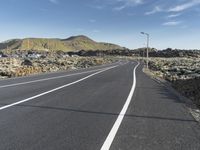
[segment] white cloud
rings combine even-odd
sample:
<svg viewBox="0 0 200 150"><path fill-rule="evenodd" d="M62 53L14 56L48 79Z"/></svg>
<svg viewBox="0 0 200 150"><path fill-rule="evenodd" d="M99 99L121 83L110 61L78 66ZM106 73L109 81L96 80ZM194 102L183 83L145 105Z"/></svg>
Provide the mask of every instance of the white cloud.
<svg viewBox="0 0 200 150"><path fill-rule="evenodd" d="M150 15L154 14L158 12L162 12L163 10L160 6L156 6L153 10L145 13L145 15Z"/></svg>
<svg viewBox="0 0 200 150"><path fill-rule="evenodd" d="M192 7L196 6L200 4L200 0L189 0L191 1L183 4L181 4L176 6L169 9L169 12L178 12L183 11Z"/></svg>
<svg viewBox="0 0 200 150"><path fill-rule="evenodd" d="M199 5L200 5L200 0L187 0L188 2L180 4L170 8L166 8L164 9L159 6L153 7L155 8L151 11L146 12L145 15L150 15L160 12L174 12L174 13L176 12L177 14L168 15L167 18L172 18L177 17L181 15L181 13L177 13L183 11L196 6Z"/></svg>
<svg viewBox="0 0 200 150"><path fill-rule="evenodd" d="M101 10L102 9L106 8L107 7L111 7L113 10L120 11L126 8L131 7L132 7L143 4L144 2L144 0L96 0L93 2L95 3L90 6L90 7Z"/></svg>
<svg viewBox="0 0 200 150"><path fill-rule="evenodd" d="M166 26L175 26L181 24L181 21L168 21L170 22L165 22L161 25Z"/></svg>
<svg viewBox="0 0 200 150"><path fill-rule="evenodd" d="M120 11L126 8L126 6L124 5L116 7L115 6L114 10L119 11Z"/></svg>
<svg viewBox="0 0 200 150"><path fill-rule="evenodd" d="M179 14L172 14L167 16L167 18L173 18L177 17L181 15L181 13L177 13Z"/></svg>
<svg viewBox="0 0 200 150"><path fill-rule="evenodd" d="M142 4L143 2L143 0L115 0L118 2L123 2L127 4L131 4L129 5L134 4Z"/></svg>
<svg viewBox="0 0 200 150"><path fill-rule="evenodd" d="M49 0L50 2L54 4L58 4L58 0Z"/></svg>
<svg viewBox="0 0 200 150"><path fill-rule="evenodd" d="M120 11L128 7L131 7L142 4L145 2L142 0L115 0L115 3L121 3L121 5L114 8L114 10Z"/></svg>

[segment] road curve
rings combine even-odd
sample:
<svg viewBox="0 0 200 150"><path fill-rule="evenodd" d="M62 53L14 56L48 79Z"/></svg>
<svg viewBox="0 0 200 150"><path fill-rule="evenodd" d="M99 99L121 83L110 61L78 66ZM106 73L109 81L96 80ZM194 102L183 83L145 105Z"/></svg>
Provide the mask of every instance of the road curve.
<svg viewBox="0 0 200 150"><path fill-rule="evenodd" d="M199 125L188 112L183 103L172 93L167 88L148 77L142 71L142 64L137 68L138 62L130 62L122 61L116 63L92 68L66 72L52 73L20 78L5 80L0 80L0 149L5 150L67 150L104 150L108 149L115 150L170 150L174 149L179 150L200 150L200 129ZM112 130L116 125L117 127L114 134ZM112 140L107 140L110 134Z"/></svg>

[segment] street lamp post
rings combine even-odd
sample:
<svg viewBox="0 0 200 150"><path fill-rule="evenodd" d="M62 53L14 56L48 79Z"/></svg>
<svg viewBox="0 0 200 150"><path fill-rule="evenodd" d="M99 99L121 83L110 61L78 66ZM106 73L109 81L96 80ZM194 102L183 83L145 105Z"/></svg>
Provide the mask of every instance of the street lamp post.
<svg viewBox="0 0 200 150"><path fill-rule="evenodd" d="M140 33L147 36L147 70L149 68L148 63L149 65L149 43L150 35L148 33L142 32Z"/></svg>

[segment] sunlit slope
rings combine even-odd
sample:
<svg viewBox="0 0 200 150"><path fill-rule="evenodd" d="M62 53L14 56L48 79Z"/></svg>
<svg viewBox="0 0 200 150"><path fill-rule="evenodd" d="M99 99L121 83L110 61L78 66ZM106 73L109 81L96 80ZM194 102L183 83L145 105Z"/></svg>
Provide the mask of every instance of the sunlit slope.
<svg viewBox="0 0 200 150"><path fill-rule="evenodd" d="M66 51L87 50L106 50L123 49L125 49L117 45L108 43L101 43L94 41L91 39L85 36L81 35L82 36L76 36L65 39L56 39L38 38L34 38L18 39L10 40L3 43L0 43L0 49L17 50L38 50L55 51L59 50Z"/></svg>

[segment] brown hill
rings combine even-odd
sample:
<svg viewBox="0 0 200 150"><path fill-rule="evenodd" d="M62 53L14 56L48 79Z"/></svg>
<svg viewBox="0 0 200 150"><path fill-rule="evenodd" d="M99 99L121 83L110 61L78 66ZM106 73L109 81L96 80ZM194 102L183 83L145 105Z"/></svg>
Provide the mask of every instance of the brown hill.
<svg viewBox="0 0 200 150"><path fill-rule="evenodd" d="M57 39L37 38L31 38L19 39L15 39L3 42L4 43L0 43L0 50L38 50L43 51L41 50L50 51L55 51L59 50L66 51L89 50L111 50L120 49L120 50L124 49L123 47L113 44L109 43L105 43L97 42L83 35L79 35L81 36L73 36L66 39Z"/></svg>

